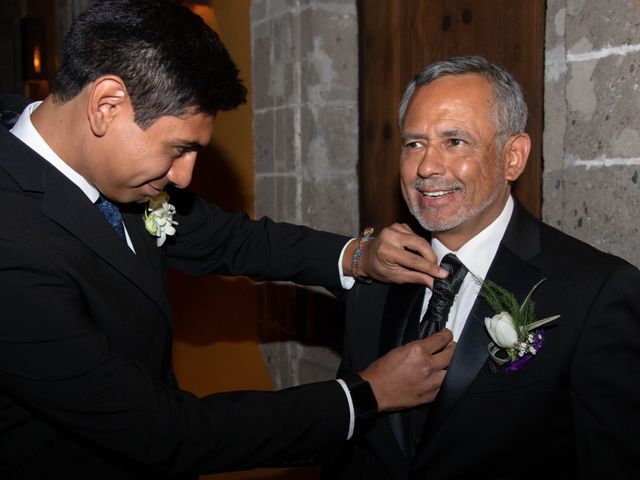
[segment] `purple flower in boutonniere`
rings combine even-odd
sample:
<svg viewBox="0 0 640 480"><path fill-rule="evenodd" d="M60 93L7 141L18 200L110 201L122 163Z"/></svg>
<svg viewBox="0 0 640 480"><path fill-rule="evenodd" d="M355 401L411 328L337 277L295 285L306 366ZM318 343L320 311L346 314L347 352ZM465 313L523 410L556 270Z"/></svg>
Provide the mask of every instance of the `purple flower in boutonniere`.
<svg viewBox="0 0 640 480"><path fill-rule="evenodd" d="M163 246L167 236L175 235L177 229L173 226L179 224L172 219L176 211L174 206L168 202L170 196L162 190L159 194L149 198L149 203L144 213L145 228L151 234L157 237L157 247Z"/></svg>
<svg viewBox="0 0 640 480"><path fill-rule="evenodd" d="M538 286L547 279L543 279L534 285L521 305L512 293L489 280L483 280L475 277L481 287L480 294L495 312L494 317L486 317L484 321L488 332L492 340L488 347L491 358L499 365L506 364L506 371L510 372L519 370L539 352L544 343L544 330L540 327L560 317L560 315L555 315L539 320L535 319L535 305L531 298Z"/></svg>
<svg viewBox="0 0 640 480"><path fill-rule="evenodd" d="M507 363L506 370L508 372L516 371L523 367L542 347L544 343L544 330L540 328L531 333L531 341L529 344L528 351L518 358Z"/></svg>

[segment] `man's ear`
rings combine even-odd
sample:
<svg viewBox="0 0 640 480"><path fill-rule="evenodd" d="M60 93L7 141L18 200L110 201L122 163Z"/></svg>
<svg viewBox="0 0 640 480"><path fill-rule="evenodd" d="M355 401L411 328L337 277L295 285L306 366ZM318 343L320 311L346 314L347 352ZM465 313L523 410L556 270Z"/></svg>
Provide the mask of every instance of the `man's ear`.
<svg viewBox="0 0 640 480"><path fill-rule="evenodd" d="M531 146L531 141L529 135L526 133L520 133L510 137L507 141L504 147L503 152L505 167L505 177L507 181L514 182L522 173L526 166Z"/></svg>
<svg viewBox="0 0 640 480"><path fill-rule="evenodd" d="M130 101L124 81L119 77L110 75L100 77L93 82L89 94L89 101L87 107L87 113L91 129L94 134L99 137L103 136L107 131L110 125L117 116L123 114L125 109L130 109Z"/></svg>

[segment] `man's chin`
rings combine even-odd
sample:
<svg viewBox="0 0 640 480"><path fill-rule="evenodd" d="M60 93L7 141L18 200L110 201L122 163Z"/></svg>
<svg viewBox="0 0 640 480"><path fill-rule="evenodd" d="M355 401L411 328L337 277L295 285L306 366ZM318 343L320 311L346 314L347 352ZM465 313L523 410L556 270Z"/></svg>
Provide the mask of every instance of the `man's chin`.
<svg viewBox="0 0 640 480"><path fill-rule="evenodd" d="M423 210L418 210L414 208L410 208L411 212L421 226L428 232L444 232L452 230L463 222L463 220L454 215L447 216L446 218L439 218L429 215L428 217Z"/></svg>

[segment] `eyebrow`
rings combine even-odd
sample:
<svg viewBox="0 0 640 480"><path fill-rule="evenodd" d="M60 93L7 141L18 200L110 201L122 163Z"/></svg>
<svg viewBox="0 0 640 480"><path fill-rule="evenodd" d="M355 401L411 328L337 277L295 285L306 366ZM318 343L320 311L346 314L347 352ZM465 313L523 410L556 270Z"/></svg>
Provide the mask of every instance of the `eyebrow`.
<svg viewBox="0 0 640 480"><path fill-rule="evenodd" d="M439 133L439 136L446 138L470 138L471 136L467 131L460 129L452 129L450 130L445 130Z"/></svg>
<svg viewBox="0 0 640 480"><path fill-rule="evenodd" d="M442 138L459 138L467 140L474 138L469 132L463 129L455 128L454 129L444 130L437 133L437 137ZM427 136L423 133L412 132L410 131L402 134L401 139L402 142L406 142L408 140L429 140Z"/></svg>
<svg viewBox="0 0 640 480"><path fill-rule="evenodd" d="M426 135L419 133L410 132L406 132L401 135L401 141L405 141L409 139L427 139Z"/></svg>

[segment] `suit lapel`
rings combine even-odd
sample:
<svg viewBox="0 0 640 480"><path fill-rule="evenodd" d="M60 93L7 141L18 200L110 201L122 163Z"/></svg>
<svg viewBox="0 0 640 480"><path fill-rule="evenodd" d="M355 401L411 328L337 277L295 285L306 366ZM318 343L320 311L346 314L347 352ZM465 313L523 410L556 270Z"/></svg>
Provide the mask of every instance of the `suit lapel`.
<svg viewBox="0 0 640 480"><path fill-rule="evenodd" d="M137 205L133 208L126 206L123 210L123 219L135 249L136 256L143 265L156 279L160 279L164 278L164 260L163 249L158 247L156 241L156 237L150 234L145 228L143 218L143 211L145 207Z"/></svg>
<svg viewBox="0 0 640 480"><path fill-rule="evenodd" d="M372 357L376 358L382 356L392 349L402 344L405 330L408 323L417 319L424 295L425 286L404 284L406 285L388 285L388 291L380 319L378 354ZM402 450L404 441L400 423L400 415L395 412L386 415L378 420L376 428L366 433L366 439L382 461L397 480L406 479L409 465ZM369 305L376 302L363 299L367 304L367 312ZM371 311L371 315L375 315L376 311ZM365 350L371 347L361 346ZM369 287L373 294L378 294ZM368 321L373 321L369 317Z"/></svg>
<svg viewBox="0 0 640 480"><path fill-rule="evenodd" d="M78 188L56 169L8 132L3 129L0 133L0 140L6 149L2 165L24 191L43 194L42 213L47 216L85 244L155 302L160 308L166 317L170 318L170 306L167 296L157 275L161 259L157 252L154 261L149 242L142 240L140 231L144 229L142 220L136 223L131 215L127 214L126 225L139 256L133 253L79 188ZM141 261L148 267L155 265L152 269L143 268ZM152 243L153 238L147 234Z"/></svg>
<svg viewBox="0 0 640 480"><path fill-rule="evenodd" d="M484 318L493 316L493 312L483 299L479 297L475 301L460 338L446 376L436 400L431 406L419 447L420 453L415 462L418 467L428 459L428 443L481 370L488 358L488 345L491 340L484 326ZM513 215L501 244L487 274L487 278L510 290L521 303L534 284L541 279L541 272L526 261L540 252L538 223L516 202Z"/></svg>
<svg viewBox="0 0 640 480"><path fill-rule="evenodd" d="M406 480L408 475L409 467L409 463L399 444L392 439L396 438L396 432L392 430L392 424L388 420L391 415L399 418L399 414L395 412L379 420L376 428L367 433L366 437L371 446L376 452L377 455L385 465L395 480Z"/></svg>

